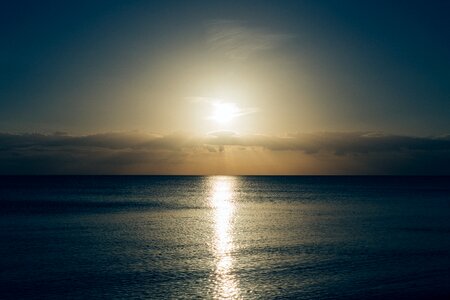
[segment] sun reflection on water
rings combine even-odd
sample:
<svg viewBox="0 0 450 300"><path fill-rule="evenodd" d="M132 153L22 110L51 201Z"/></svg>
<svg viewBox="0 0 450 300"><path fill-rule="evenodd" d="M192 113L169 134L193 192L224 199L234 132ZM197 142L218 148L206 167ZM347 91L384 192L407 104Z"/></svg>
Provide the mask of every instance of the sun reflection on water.
<svg viewBox="0 0 450 300"><path fill-rule="evenodd" d="M213 246L214 255L216 260L215 264L214 279L214 299L240 299L236 276L233 273L233 259L232 254L234 246L232 237L234 208L235 209L233 201L234 195L234 177L213 177L211 185L212 188L210 201L214 211L214 217L215 239Z"/></svg>

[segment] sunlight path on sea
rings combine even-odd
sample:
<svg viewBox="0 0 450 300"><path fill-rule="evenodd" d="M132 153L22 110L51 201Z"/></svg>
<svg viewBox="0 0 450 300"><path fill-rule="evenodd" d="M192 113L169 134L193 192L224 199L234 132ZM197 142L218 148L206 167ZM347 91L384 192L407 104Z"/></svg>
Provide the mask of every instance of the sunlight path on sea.
<svg viewBox="0 0 450 300"><path fill-rule="evenodd" d="M237 279L233 272L233 260L232 253L234 249L233 238L233 221L235 209L234 199L234 195L235 178L222 176L211 177L211 187L210 204L214 211L213 214L214 220L215 240L213 243L213 250L215 258L215 266L213 282L214 299L240 299L240 293Z"/></svg>

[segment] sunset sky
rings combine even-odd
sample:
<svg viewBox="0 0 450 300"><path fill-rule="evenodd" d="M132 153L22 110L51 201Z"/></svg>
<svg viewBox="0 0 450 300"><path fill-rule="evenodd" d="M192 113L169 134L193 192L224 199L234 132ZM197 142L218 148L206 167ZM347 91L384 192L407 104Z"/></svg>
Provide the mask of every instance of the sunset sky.
<svg viewBox="0 0 450 300"><path fill-rule="evenodd" d="M0 4L0 77L0 174L291 174L397 174L450 175L450 1L118 1L103 1L5 1Z"/></svg>

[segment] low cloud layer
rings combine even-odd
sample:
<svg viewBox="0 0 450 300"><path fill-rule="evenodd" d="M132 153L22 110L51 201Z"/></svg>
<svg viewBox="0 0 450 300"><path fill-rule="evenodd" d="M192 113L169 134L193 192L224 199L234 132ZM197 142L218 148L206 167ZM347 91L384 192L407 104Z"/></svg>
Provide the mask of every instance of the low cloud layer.
<svg viewBox="0 0 450 300"><path fill-rule="evenodd" d="M450 175L450 135L430 137L403 136L369 132L345 132L299 133L280 136L258 135L241 135L230 132L215 132L208 135L198 135L186 133L156 134L137 132L119 132L76 136L62 133L48 134L18 134L0 133L0 174L7 174L363 174Z"/></svg>

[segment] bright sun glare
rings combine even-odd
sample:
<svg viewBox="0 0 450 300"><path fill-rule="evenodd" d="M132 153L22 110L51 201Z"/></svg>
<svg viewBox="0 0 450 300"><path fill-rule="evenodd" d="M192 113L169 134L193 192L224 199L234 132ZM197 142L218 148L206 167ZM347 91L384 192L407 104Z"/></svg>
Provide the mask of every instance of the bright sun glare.
<svg viewBox="0 0 450 300"><path fill-rule="evenodd" d="M232 103L224 102L213 103L214 108L213 112L210 118L218 123L222 124L226 124L231 122L235 117L239 115L239 111L240 111L236 104Z"/></svg>

